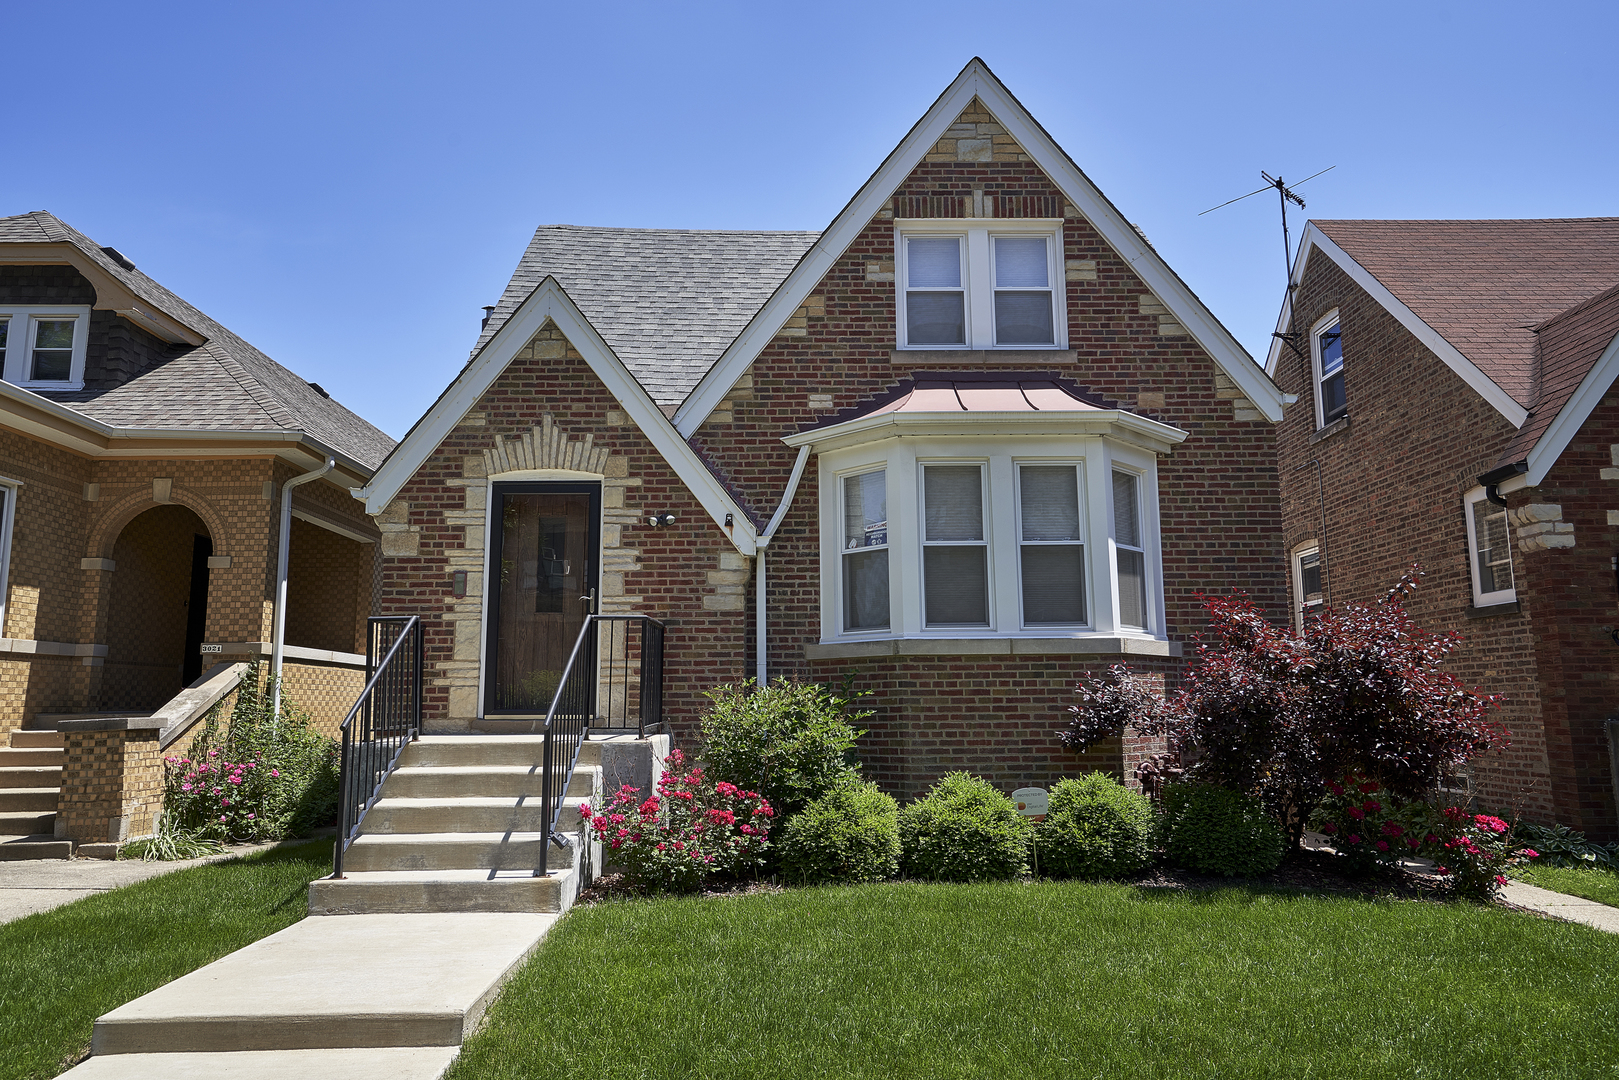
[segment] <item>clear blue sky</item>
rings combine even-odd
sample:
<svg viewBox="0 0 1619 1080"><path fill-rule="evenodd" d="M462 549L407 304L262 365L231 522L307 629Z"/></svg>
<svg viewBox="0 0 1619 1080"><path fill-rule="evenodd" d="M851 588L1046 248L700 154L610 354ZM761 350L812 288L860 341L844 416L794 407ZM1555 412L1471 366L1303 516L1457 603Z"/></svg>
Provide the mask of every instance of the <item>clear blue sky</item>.
<svg viewBox="0 0 1619 1080"><path fill-rule="evenodd" d="M1281 299L1282 257L1274 199L1258 197L1201 218L1197 212L1258 186L1260 168L1292 178L1337 165L1303 189L1310 215L1328 218L1566 217L1619 215L1614 52L1619 6L1610 4L1292 3L745 4L85 3L49 8L35 0L35 44L10 50L4 95L9 149L0 182L0 214L47 209L88 233L397 437L408 430L458 368L538 223L716 228L822 229L970 57L979 54L1250 350L1262 356Z"/></svg>

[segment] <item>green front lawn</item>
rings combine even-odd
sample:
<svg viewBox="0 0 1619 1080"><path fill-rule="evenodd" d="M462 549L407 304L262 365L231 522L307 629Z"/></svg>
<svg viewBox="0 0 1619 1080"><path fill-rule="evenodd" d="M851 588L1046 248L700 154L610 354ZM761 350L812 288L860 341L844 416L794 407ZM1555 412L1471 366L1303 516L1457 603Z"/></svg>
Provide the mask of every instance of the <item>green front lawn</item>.
<svg viewBox="0 0 1619 1080"><path fill-rule="evenodd" d="M178 977L302 919L306 915L308 882L331 871L331 841L327 839L177 872L90 897L0 926L0 1080L33 1080L55 1076L88 1049L94 1018Z"/></svg>
<svg viewBox="0 0 1619 1080"><path fill-rule="evenodd" d="M962 886L901 883L733 897L609 903L570 912L506 989L449 1074L450 1080L664 1078L1081 1078L1572 1077L1619 1076L1619 936L1484 906L1334 898L1243 888L1204 892L1157 891L1110 884L1052 883Z"/></svg>
<svg viewBox="0 0 1619 1080"><path fill-rule="evenodd" d="M1510 871L1514 878L1539 887L1619 907L1619 873L1600 867L1578 868L1532 864Z"/></svg>

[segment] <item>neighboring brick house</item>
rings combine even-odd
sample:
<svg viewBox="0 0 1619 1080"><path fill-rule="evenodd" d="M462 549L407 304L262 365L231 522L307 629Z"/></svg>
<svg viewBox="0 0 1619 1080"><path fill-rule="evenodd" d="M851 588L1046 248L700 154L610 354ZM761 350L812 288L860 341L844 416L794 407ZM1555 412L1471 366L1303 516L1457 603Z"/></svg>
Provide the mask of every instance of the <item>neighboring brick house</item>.
<svg viewBox="0 0 1619 1080"><path fill-rule="evenodd" d="M335 459L330 475L295 489L286 626L288 692L332 731L361 687L366 619L371 610L377 530L347 489L366 483L394 441L155 282L113 248L104 248L44 211L0 219L0 735L0 746L18 729L52 729L61 715L110 713L138 718L159 708L215 661L266 654L272 638L281 484ZM124 734L95 733L109 755Z"/></svg>
<svg viewBox="0 0 1619 1080"><path fill-rule="evenodd" d="M1468 779L1481 804L1542 821L1556 820L1607 840L1618 836L1609 719L1619 713L1619 563L1619 398L1611 393L1619 362L1619 219L1498 221L1315 221L1305 229L1295 270L1291 322L1285 308L1278 337L1266 369L1282 388L1300 396L1278 431L1281 475L1295 619L1320 603L1373 602L1414 562L1427 573L1409 606L1420 626L1465 638L1447 666L1466 682L1504 696L1501 719L1512 734L1511 750L1476 761Z"/></svg>
<svg viewBox="0 0 1619 1080"><path fill-rule="evenodd" d="M465 367L362 492L383 533L382 610L426 617L429 730L499 729L503 719L544 714L549 686L581 621L577 599L599 588L603 612L643 612L667 622L666 708L677 735L691 735L705 692L721 683L786 674L873 692L861 752L868 773L896 792L914 793L949 768L968 768L1010 788L1101 767L1128 774L1141 746L1113 744L1078 759L1055 741L1077 679L1125 661L1157 681L1176 678L1185 641L1205 625L1198 594L1245 590L1279 613L1286 607L1274 430L1284 399L1254 361L979 60L972 61L822 234L540 227Z"/></svg>

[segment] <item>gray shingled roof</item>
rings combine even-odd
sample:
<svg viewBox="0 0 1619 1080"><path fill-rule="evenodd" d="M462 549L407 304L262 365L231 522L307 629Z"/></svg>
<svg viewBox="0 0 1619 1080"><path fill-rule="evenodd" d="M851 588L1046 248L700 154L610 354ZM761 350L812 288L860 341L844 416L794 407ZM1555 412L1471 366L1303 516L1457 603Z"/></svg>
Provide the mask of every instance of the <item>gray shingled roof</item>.
<svg viewBox="0 0 1619 1080"><path fill-rule="evenodd" d="M554 278L658 405L673 406L684 400L819 237L819 232L628 229L551 225L539 227L473 351L474 355L548 275Z"/></svg>
<svg viewBox="0 0 1619 1080"><path fill-rule="evenodd" d="M103 252L100 245L47 212L39 211L0 219L0 242L71 243L140 298L205 337L207 342L137 374L122 385L107 390L41 394L105 423L129 428L190 428L303 432L367 468L375 469L395 444L393 439L337 402L312 389L308 383L138 270L127 269Z"/></svg>

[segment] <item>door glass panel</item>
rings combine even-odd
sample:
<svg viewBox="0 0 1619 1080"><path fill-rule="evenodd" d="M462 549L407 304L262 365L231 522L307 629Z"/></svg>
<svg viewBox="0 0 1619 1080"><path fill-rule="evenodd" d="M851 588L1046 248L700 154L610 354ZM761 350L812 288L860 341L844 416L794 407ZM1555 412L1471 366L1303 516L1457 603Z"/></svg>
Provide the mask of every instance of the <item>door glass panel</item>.
<svg viewBox="0 0 1619 1080"><path fill-rule="evenodd" d="M500 495L498 527L500 531L497 616L492 645L492 707L498 711L544 713L550 705L589 608L582 600L595 584L593 537L593 497L587 493L508 492Z"/></svg>

